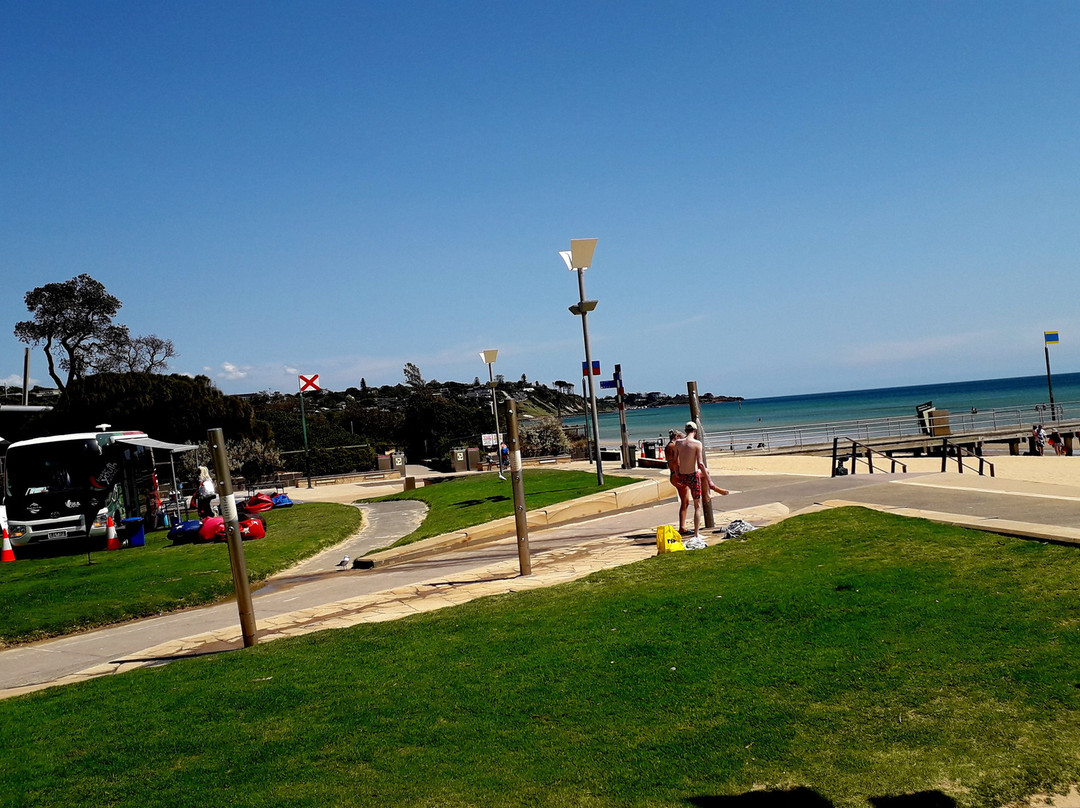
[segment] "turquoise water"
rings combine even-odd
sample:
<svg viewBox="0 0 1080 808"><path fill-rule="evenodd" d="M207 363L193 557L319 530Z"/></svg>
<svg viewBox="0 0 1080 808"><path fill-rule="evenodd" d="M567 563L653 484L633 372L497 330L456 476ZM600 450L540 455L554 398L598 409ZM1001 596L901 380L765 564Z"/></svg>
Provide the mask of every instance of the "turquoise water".
<svg viewBox="0 0 1080 808"><path fill-rule="evenodd" d="M1050 420L1043 408L1049 400L1045 375L1012 378L753 399L737 402L702 404L702 425L708 434L732 430L779 427L897 416L913 416L918 405L931 401L936 408L954 413L1017 407L1033 423ZM665 436L670 428L680 429L690 416L688 405L627 411L627 432L631 442ZM1052 376L1055 405L1080 404L1080 372ZM618 412L599 415L600 444L615 447L621 440ZM585 423L582 415L563 419L568 425Z"/></svg>

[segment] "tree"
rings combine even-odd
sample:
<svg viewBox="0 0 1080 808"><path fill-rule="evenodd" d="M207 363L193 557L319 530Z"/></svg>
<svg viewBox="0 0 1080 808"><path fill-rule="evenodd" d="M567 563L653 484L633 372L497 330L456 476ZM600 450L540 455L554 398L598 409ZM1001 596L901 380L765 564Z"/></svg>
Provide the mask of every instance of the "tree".
<svg viewBox="0 0 1080 808"><path fill-rule="evenodd" d="M69 281L44 285L27 292L24 298L28 311L33 312L33 319L16 323L14 334L23 343L38 345L43 343L50 375L60 390L65 390L69 381L84 377L93 346L106 337L108 331L113 325L112 320L122 303L106 291L104 285L84 273ZM66 380L61 378L57 371L57 365L68 373ZM54 349L62 352L59 362L53 354Z"/></svg>
<svg viewBox="0 0 1080 808"><path fill-rule="evenodd" d="M145 373L166 371L168 360L177 354L172 342L153 335L132 337L127 326L116 324L112 320L122 305L119 299L107 292L103 284L84 273L69 281L44 285L26 293L24 300L28 310L33 313L33 319L17 323L13 332L19 340L28 344L42 344L47 360L49 374L60 390L65 391L72 382L83 379L90 373L113 372ZM66 380L59 377L58 368L67 372ZM59 358L54 355L54 350L60 352Z"/></svg>
<svg viewBox="0 0 1080 808"><path fill-rule="evenodd" d="M159 338L154 334L132 338L126 326L119 325L108 328L105 341L98 344L95 358L91 362L94 372L145 373L164 372L168 367L168 360L177 354L172 341Z"/></svg>
<svg viewBox="0 0 1080 808"><path fill-rule="evenodd" d="M404 369L404 374L407 384L414 389L422 389L426 387L426 383L422 376L418 367L414 364L410 362L405 364Z"/></svg>
<svg viewBox="0 0 1080 808"><path fill-rule="evenodd" d="M47 433L90 431L97 423L110 423L114 428L146 431L151 437L177 443L205 441L209 428L222 427L227 439L237 440L244 437L265 440L269 438L269 425L255 419L251 404L241 399L225 395L205 376L188 377L176 374L168 375L144 373L99 373L72 382L52 412L41 420Z"/></svg>

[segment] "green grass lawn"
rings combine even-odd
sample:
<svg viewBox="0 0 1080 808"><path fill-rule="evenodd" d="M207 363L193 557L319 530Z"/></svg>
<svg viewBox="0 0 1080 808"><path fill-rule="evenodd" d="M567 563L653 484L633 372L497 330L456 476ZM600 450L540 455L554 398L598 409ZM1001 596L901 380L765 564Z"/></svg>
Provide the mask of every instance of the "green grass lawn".
<svg viewBox="0 0 1080 808"><path fill-rule="evenodd" d="M999 806L1033 792L1080 781L1080 550L1002 537L852 508L799 517L706 550L660 556L557 587L495 597L403 620L325 632L0 701L0 801L17 806L745 806L762 802L723 799L758 789L786 790L790 799L769 805L879 807L906 795L899 805Z"/></svg>
<svg viewBox="0 0 1080 808"><path fill-rule="evenodd" d="M85 554L20 560L0 565L0 588L4 601L0 613L0 645L28 641L216 601L234 594L227 544L223 543L171 545L164 530L147 534L145 547L93 553L91 566ZM262 539L243 542L249 580L256 582L348 537L360 527L360 512L351 506L328 504L306 504L266 513L267 535Z"/></svg>
<svg viewBox="0 0 1080 808"><path fill-rule="evenodd" d="M426 502L429 506L428 516L417 530L395 542L394 546L402 546L416 541L513 515L513 497L508 472L505 482L493 473L459 478L379 498L375 501L408 499ZM527 511L641 481L633 478L605 475L603 487L597 485L595 472L529 468L522 472Z"/></svg>

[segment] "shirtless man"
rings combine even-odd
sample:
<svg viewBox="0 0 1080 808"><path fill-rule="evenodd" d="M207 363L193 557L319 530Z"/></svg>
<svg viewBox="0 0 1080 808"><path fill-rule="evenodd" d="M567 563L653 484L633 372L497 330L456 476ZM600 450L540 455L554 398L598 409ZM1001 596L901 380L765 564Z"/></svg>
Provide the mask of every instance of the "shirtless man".
<svg viewBox="0 0 1080 808"><path fill-rule="evenodd" d="M674 448L675 464L666 450L665 455L672 473L672 482L680 494L679 527L680 533L685 532L685 523L691 497L694 505L694 536L699 537L699 531L701 507L701 483L703 478L709 488L723 495L729 494L727 490L720 488L713 483L704 464L703 446L696 438L697 426L692 420L686 423L686 435L674 439Z"/></svg>

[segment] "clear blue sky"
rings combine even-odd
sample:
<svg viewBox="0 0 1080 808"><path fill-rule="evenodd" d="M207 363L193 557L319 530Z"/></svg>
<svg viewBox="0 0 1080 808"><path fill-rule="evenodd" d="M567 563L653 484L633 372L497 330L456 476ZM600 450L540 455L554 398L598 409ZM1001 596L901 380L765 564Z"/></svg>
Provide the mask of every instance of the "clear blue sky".
<svg viewBox="0 0 1080 808"><path fill-rule="evenodd" d="M124 302L117 321L175 341L174 372L209 374L225 392L296 389L296 372L317 373L330 389L401 382L406 361L437 380L485 377L480 349L500 348L496 372L513 379L580 381L581 322L569 314L578 286L557 255L575 236L600 238L586 292L601 303L589 323L595 359L622 363L627 389L678 392L695 379L701 391L754 397L1043 373L1042 331L1060 330L1054 372L1080 371L1080 5L1076 2L497 2L45 2L0 6L0 242L4 291L0 308L0 380L21 379L23 346L11 335L28 289L88 272ZM33 351L32 377L50 385L41 351Z"/></svg>

